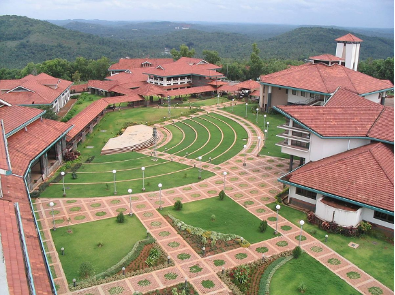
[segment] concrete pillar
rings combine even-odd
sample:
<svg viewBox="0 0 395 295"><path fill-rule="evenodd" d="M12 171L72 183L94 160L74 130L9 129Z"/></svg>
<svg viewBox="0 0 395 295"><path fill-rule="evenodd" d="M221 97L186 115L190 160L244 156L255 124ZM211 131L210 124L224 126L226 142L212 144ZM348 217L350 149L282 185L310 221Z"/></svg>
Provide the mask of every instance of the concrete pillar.
<svg viewBox="0 0 395 295"><path fill-rule="evenodd" d="M383 105L385 104L386 94L386 92L383 92L381 97L381 101L380 104Z"/></svg>
<svg viewBox="0 0 395 295"><path fill-rule="evenodd" d="M301 157L300 160L299 166L302 166L304 163L304 158Z"/></svg>
<svg viewBox="0 0 395 295"><path fill-rule="evenodd" d="M81 138L81 142L84 142L86 139L86 132L84 131L83 130Z"/></svg>
<svg viewBox="0 0 395 295"><path fill-rule="evenodd" d="M57 158L60 163L63 162L62 148L61 141L60 141L56 143L56 152Z"/></svg>
<svg viewBox="0 0 395 295"><path fill-rule="evenodd" d="M267 106L267 111L271 108L272 92L272 86L270 86L268 87L268 91Z"/></svg>
<svg viewBox="0 0 395 295"><path fill-rule="evenodd" d="M47 177L48 173L48 162L47 153L46 153L40 157L41 174L43 175L43 180Z"/></svg>

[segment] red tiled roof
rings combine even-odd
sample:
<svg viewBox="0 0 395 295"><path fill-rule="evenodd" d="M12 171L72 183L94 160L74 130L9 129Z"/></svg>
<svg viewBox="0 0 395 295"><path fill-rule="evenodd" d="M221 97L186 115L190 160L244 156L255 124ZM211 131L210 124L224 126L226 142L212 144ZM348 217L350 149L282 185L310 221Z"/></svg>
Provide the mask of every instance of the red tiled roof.
<svg viewBox="0 0 395 295"><path fill-rule="evenodd" d="M85 84L73 85L71 86L70 90L75 92L77 93L81 93L85 91L87 91L88 87L88 85L86 82Z"/></svg>
<svg viewBox="0 0 395 295"><path fill-rule="evenodd" d="M222 68L213 64L207 63L200 59L192 58L187 58L183 57L175 62L163 65L160 65L160 67L152 68L146 68L145 73L149 75L153 75L163 77L175 76L180 75L199 75L208 77L212 78L219 77L223 77L223 75L215 70Z"/></svg>
<svg viewBox="0 0 395 295"><path fill-rule="evenodd" d="M166 92L166 96L174 96L191 94L196 93L201 93L213 91L217 90L214 88L216 87L210 86L212 85L209 85L205 86L201 86L188 88L172 90Z"/></svg>
<svg viewBox="0 0 395 295"><path fill-rule="evenodd" d="M156 85L146 83L146 84L134 90L133 91L138 94L144 96L150 96L165 95L166 91L162 88Z"/></svg>
<svg viewBox="0 0 395 295"><path fill-rule="evenodd" d="M208 83L208 84L213 86L217 86L228 85L228 83L224 81L218 80L214 80ZM259 85L258 86L259 88Z"/></svg>
<svg viewBox="0 0 395 295"><path fill-rule="evenodd" d="M5 133L7 134L13 130L33 119L35 117L37 117L45 111L38 109L30 107L16 106L5 106L0 108L0 117L4 122Z"/></svg>
<svg viewBox="0 0 395 295"><path fill-rule="evenodd" d="M332 93L339 87L344 87L359 94L363 94L393 88L393 84L388 80L380 80L350 69L337 64L330 66L319 63L315 64L308 63L298 66L294 66L278 72L266 75L260 77L261 82L273 85L285 86L300 89L324 93Z"/></svg>
<svg viewBox="0 0 395 295"><path fill-rule="evenodd" d="M5 200L0 200L0 227L1 239L7 275L8 289L9 287L10 294L29 294L29 290L26 277L27 277L24 263L23 254L20 241L15 211L13 203ZM3 190L6 182L2 177Z"/></svg>
<svg viewBox="0 0 395 295"><path fill-rule="evenodd" d="M28 167L29 163L33 159L46 148L50 145L69 129L71 125L61 122L45 119L41 120L37 120L27 126L27 128L21 130L7 139L10 158L12 165L12 170L13 174L22 176Z"/></svg>
<svg viewBox="0 0 395 295"><path fill-rule="evenodd" d="M261 88L259 82L252 80L246 80L248 81L244 81L236 85L240 88L238 89L248 89L253 90Z"/></svg>
<svg viewBox="0 0 395 295"><path fill-rule="evenodd" d="M390 119L393 112L390 107L385 113L383 110L388 108L377 104L377 106L371 107L351 107L347 106L343 107L317 106L277 106L278 109L292 117L320 135L324 137L373 137L380 140L384 140L393 142L394 125L394 121Z"/></svg>
<svg viewBox="0 0 395 295"><path fill-rule="evenodd" d="M153 65L150 67L156 67L157 65L170 63L174 62L172 58L160 58L156 59L148 58L136 58L132 59L126 58L121 58L118 63L116 63L110 66L108 70L130 70L143 67L142 66L142 64L147 62Z"/></svg>
<svg viewBox="0 0 395 295"><path fill-rule="evenodd" d="M108 106L108 104L105 100L101 99L94 102L87 107L79 113L74 117L67 122L75 127L68 132L66 139L69 141L75 136L82 130L94 119Z"/></svg>
<svg viewBox="0 0 395 295"><path fill-rule="evenodd" d="M240 88L237 83L236 85L225 85L220 87L219 89L220 91L231 92L235 92L240 90Z"/></svg>
<svg viewBox="0 0 395 295"><path fill-rule="evenodd" d="M394 142L394 108L392 107L385 107L378 118L369 131L367 135L368 136L374 138L383 139L392 142Z"/></svg>
<svg viewBox="0 0 395 295"><path fill-rule="evenodd" d="M88 83L88 88L93 88L102 90L107 91L108 91L113 87L119 84L117 81L107 81L93 80L89 80Z"/></svg>
<svg viewBox="0 0 395 295"><path fill-rule="evenodd" d="M360 43L358 42L363 42L363 40L355 36L350 33L349 33L345 35L336 39L335 40L335 41L340 42L351 42L356 43L356 42Z"/></svg>
<svg viewBox="0 0 395 295"><path fill-rule="evenodd" d="M36 76L30 75L18 80L7 80L3 82L0 82L0 89L7 89L8 92L0 94L1 99L13 105L36 104L51 104L68 88L72 85L72 82L65 80L52 77L43 73ZM25 89L25 91L11 91L18 87Z"/></svg>
<svg viewBox="0 0 395 295"><path fill-rule="evenodd" d="M131 94L133 95L125 96L120 96L108 97L101 99L107 103L107 105L112 104L116 104L128 102L143 101L144 101L144 98L134 93ZM78 117L78 114L77 115Z"/></svg>
<svg viewBox="0 0 395 295"><path fill-rule="evenodd" d="M387 145L382 143L373 143L368 145L351 150L314 162L310 162L281 178L290 181L290 182L355 201L372 206L390 211L394 211L394 156L393 149Z"/></svg>
<svg viewBox="0 0 395 295"><path fill-rule="evenodd" d="M25 187L23 178L13 175L1 177L1 179L4 196L0 202L7 201L13 202L18 202L20 210L21 216L27 248L36 294L48 295L52 295L51 284L45 267L44 260L40 245L37 231L33 220L33 216ZM18 281L20 276L24 275L23 272L19 274L12 273L13 281L14 286L15 286L21 283L23 285L25 281L22 277L20 281ZM18 253L12 252L11 254L13 259L20 259L14 256ZM17 294L30 294L23 291L23 293L14 293Z"/></svg>
<svg viewBox="0 0 395 295"><path fill-rule="evenodd" d="M339 87L335 92L328 100L325 104L325 106L350 107L356 107L354 106L363 107L375 107L379 106L378 104L360 96L358 94L347 89L342 87Z"/></svg>
<svg viewBox="0 0 395 295"><path fill-rule="evenodd" d="M110 76L106 77L106 80L117 81L118 81L118 84L128 88L133 88L137 81L138 82L143 82L147 83L148 76L144 73L146 69L147 68L139 68L137 69L133 69L133 73L124 73L124 72Z"/></svg>
<svg viewBox="0 0 395 295"><path fill-rule="evenodd" d="M309 57L309 59L313 60L328 61L344 61L344 58L342 58L329 54L323 54L321 55Z"/></svg>

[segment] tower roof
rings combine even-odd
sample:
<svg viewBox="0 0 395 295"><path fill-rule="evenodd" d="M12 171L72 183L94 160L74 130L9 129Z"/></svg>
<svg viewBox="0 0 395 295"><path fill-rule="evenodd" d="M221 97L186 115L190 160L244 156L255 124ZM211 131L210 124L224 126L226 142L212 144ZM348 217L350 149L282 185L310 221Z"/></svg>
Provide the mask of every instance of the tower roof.
<svg viewBox="0 0 395 295"><path fill-rule="evenodd" d="M363 40L355 36L350 33L349 33L345 35L336 39L335 40L335 41L340 42L347 42L358 43L363 42Z"/></svg>

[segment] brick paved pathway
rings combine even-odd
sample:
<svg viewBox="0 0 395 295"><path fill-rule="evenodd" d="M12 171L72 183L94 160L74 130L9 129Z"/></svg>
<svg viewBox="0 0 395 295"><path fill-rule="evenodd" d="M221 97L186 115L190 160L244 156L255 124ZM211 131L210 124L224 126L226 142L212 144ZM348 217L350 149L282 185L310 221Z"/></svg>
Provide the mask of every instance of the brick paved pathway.
<svg viewBox="0 0 395 295"><path fill-rule="evenodd" d="M299 228L280 216L278 222L278 231L283 235L254 244L247 248L241 248L202 258L186 243L157 211L159 194L150 192L133 195L132 210L174 262L174 266L146 274L135 276L70 293L59 259L58 254L51 239L50 229L52 225L52 218L48 204L52 200L40 199L36 201L37 210L43 229L44 237L56 276L55 282L59 287L58 294L110 294L115 290L122 290L121 294L131 294L135 291L146 292L180 283L187 279L200 294L229 294L229 289L216 275L223 267L226 269L263 258L257 249L263 246L268 249L264 256L270 256L286 250L292 249L299 243L295 238L299 233ZM215 176L197 183L175 188L162 190L162 206L169 206L179 199L184 203L217 196L224 187L222 171L228 172L225 185L227 195L260 219L277 216L266 204L273 202L276 194L282 190L282 185L276 181L278 177L287 172L288 160L271 157L255 157L258 151L257 136L264 137L260 129L238 116L237 121L244 126L248 133L247 155L240 154L220 165L204 163L205 169L215 173ZM302 232L306 239L300 244L305 251L363 294L369 294L369 288L378 287L386 294L394 294L392 291L306 232ZM55 210L60 211L55 218L65 220L59 227L67 225L67 220L74 224L115 217L119 208L129 208L129 199L128 195L110 197L82 199L55 199ZM174 161L184 161L185 158L160 152L158 156L165 159L172 157ZM204 108L209 112L213 111L231 118L237 117L221 111L216 106ZM211 280L215 286L207 290L201 283L206 280ZM225 265L219 267L214 265L214 260L225 260ZM161 142L161 146L169 141L171 134L166 131L160 131L166 133L166 139ZM181 253L189 254L190 258L182 260L177 256ZM246 258L239 260L234 257L240 253L246 254ZM94 214L100 211L107 212L105 216L98 217ZM74 212L69 209L77 206L82 207L80 211ZM356 279L349 278L350 272L359 274ZM173 274L174 280L166 279L165 275ZM275 221L269 221L269 226L275 227ZM91 207L93 203L101 205L98 207ZM151 153L148 149L142 153ZM114 200L120 200L120 202L110 202ZM246 160L246 166L242 165Z"/></svg>

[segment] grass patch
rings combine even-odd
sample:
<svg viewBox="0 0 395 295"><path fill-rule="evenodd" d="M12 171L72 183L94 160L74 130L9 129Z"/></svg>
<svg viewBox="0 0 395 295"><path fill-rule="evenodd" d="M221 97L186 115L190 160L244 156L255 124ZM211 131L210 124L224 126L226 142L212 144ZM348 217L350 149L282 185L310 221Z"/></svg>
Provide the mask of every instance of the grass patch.
<svg viewBox="0 0 395 295"><path fill-rule="evenodd" d="M268 229L263 233L259 232L258 227L261 221L261 220L250 213L230 198L226 198L222 201L217 198L210 198L189 203L185 203L181 211L174 210L173 206L164 208L160 213L164 215L170 214L190 225L212 231L229 234L235 234L241 236L251 243L255 243L261 241L272 238L274 233L273 229L268 227ZM213 214L216 216L215 222L210 221Z"/></svg>
<svg viewBox="0 0 395 295"><path fill-rule="evenodd" d="M366 272L385 285L393 290L394 288L394 245L391 243L385 240L383 236L374 231L371 234L359 237L348 237L338 234L329 234L316 226L306 222L302 229L322 242L325 242L325 234L330 236L325 244L341 255ZM279 214L294 224L299 227L299 220L307 220L306 214L298 210L283 205L279 211ZM359 244L359 248L353 249L347 245L351 242ZM275 202L267 205L270 209L275 210ZM385 272L381 271L385 268Z"/></svg>
<svg viewBox="0 0 395 295"><path fill-rule="evenodd" d="M270 294L277 295L290 294L288 295L296 294L300 294L297 287L303 282L306 287L306 291L305 294L361 294L329 270L319 262L304 252L298 259L292 259L276 271L272 278L270 286ZM325 278L325 282L323 283L323 278Z"/></svg>
<svg viewBox="0 0 395 295"><path fill-rule="evenodd" d="M78 274L80 263L89 261L92 265L96 274L104 271L122 259L132 248L137 241L146 238L146 229L136 217L126 217L124 223L117 223L114 218L70 226L72 233L67 232L67 228L60 228L55 231L51 231L52 237L54 241L57 252L58 251L60 260L68 282L72 282L73 277L78 279ZM67 255L60 255L60 247L67 249ZM101 247L97 246L99 242L104 246ZM129 234L133 231L133 235ZM129 238L125 239L126 235Z"/></svg>

